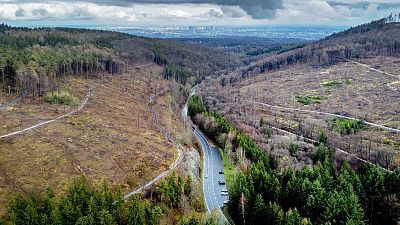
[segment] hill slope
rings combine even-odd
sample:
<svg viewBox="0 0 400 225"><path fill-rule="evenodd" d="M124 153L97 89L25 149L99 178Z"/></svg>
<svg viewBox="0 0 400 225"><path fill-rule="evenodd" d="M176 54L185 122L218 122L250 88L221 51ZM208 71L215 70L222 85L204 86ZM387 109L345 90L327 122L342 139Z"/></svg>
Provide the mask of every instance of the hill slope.
<svg viewBox="0 0 400 225"><path fill-rule="evenodd" d="M245 67L240 70L241 76L245 77L259 74L268 71L280 69L301 63L308 63L317 66L323 66L332 65L342 61L368 57L372 55L379 55L398 56L400 53L400 23L387 23L385 18L380 20L375 21L335 34L316 42L308 44L301 48L262 58L251 66Z"/></svg>

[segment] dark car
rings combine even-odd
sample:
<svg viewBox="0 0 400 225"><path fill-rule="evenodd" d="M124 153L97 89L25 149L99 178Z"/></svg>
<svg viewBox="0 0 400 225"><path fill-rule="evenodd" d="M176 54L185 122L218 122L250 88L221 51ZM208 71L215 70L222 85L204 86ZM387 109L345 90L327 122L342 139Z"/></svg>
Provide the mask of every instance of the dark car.
<svg viewBox="0 0 400 225"><path fill-rule="evenodd" d="M224 172L223 171L219 171L219 174L224 174Z"/></svg>
<svg viewBox="0 0 400 225"><path fill-rule="evenodd" d="M218 184L221 185L225 185L225 182L223 181L218 181Z"/></svg>

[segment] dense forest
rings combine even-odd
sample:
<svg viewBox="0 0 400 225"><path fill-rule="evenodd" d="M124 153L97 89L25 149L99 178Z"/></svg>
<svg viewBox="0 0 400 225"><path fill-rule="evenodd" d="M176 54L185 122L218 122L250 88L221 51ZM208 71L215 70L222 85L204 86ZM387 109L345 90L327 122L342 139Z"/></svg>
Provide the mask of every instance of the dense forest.
<svg viewBox="0 0 400 225"><path fill-rule="evenodd" d="M224 117L216 113L208 112L198 95L189 100L189 114L200 129L216 142L219 146L241 170L232 184L228 187L230 195L227 209L230 217L237 224L391 224L396 224L400 217L400 167L392 172L384 170L380 167L367 164L363 168L356 170L352 169L346 161L336 162L333 157L334 151L329 145L329 141L324 134L321 134L313 159L314 167L306 166L299 170L277 170L277 161L263 150L249 137L238 130ZM295 146L291 146L289 151L296 151ZM266 133L266 139L272 135ZM259 125L263 125L262 119Z"/></svg>
<svg viewBox="0 0 400 225"><path fill-rule="evenodd" d="M87 78L103 78L107 75L119 74L125 71L129 65L154 62L167 67L165 78L174 79L183 84L187 82L193 84L218 71L235 67L239 62L236 58L221 51L210 49L192 44L139 37L121 33L86 29L58 28L38 28L32 29L11 27L1 23L0 28L0 87L3 92L28 95L33 97L42 96L49 91L58 90L58 78L72 75Z"/></svg>
<svg viewBox="0 0 400 225"><path fill-rule="evenodd" d="M197 199L193 192L193 187L191 177L182 177L173 173L166 178L154 189L149 191L148 195L144 197L138 196L134 196L128 201L124 201L123 194L120 190L112 190L105 181L102 186L96 187L90 184L87 180L83 178L75 180L61 197L56 195L50 188L43 194L33 192L28 195L17 194L8 206L8 215L0 221L0 224L26 224L34 225L49 224L60 225L64 224L87 225L95 224L110 225L123 224L132 225L152 225L163 224L200 225L204 224L211 225L217 225L219 222L216 214L205 216L201 214L203 207L202 199ZM185 215L183 218L176 215ZM188 211L188 207L194 210Z"/></svg>
<svg viewBox="0 0 400 225"><path fill-rule="evenodd" d="M111 49L109 48L112 40L126 38L127 35L110 32L72 29L64 28L55 29L45 28L37 29L13 28L3 24L0 27L0 82L3 91L17 93L26 92L34 96L41 96L48 91L52 91L57 89L57 78L67 75L80 75L86 78L99 77L107 73L121 73L123 64L115 55Z"/></svg>
<svg viewBox="0 0 400 225"><path fill-rule="evenodd" d="M241 77L251 76L269 71L283 68L300 63L309 63L316 66L321 66L332 65L345 60L349 60L366 57L373 55L400 55L400 22L384 18L365 24L331 35L326 38L316 42L298 46L291 49L286 49L289 51L282 51L277 54L265 57L261 59L253 65L246 67L241 70Z"/></svg>

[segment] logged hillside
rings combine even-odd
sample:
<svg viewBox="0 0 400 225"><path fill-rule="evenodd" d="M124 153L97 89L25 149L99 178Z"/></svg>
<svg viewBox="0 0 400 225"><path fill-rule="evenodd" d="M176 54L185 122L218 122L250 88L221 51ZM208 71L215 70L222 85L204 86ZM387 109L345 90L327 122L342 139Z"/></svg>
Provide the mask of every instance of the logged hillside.
<svg viewBox="0 0 400 225"><path fill-rule="evenodd" d="M83 177L91 184L96 186L105 180L109 183L111 189L119 189L123 195L134 190L162 174L185 155L194 153L178 150L176 143L190 145L190 139L181 119L181 108L189 94L190 85L200 81L206 77L238 65L238 60L233 56L220 51L185 43L139 37L113 32L82 29L56 28L43 28L31 29L10 27L6 25L0 25L0 171L0 216L6 215L7 205L16 193L28 194L33 190L43 193L47 188L53 189L57 198L67 191L68 186L79 177ZM173 209L168 213L163 209L165 215L169 214L173 225L185 213L191 210L192 203L197 205L196 211L202 211L200 199L195 193L192 199L184 196L184 201L176 200L185 205L177 211ZM187 176L186 163L181 170L180 176ZM187 166L196 172L196 164ZM178 203L167 206L177 208Z"/></svg>
<svg viewBox="0 0 400 225"><path fill-rule="evenodd" d="M266 57L250 67L243 67L229 74L206 80L198 88L199 97L193 97L189 108L195 124L220 146L228 162L229 174L237 173L236 179L228 180L229 200L227 211L235 224L310 224L359 224L400 224L399 170L400 166L400 52L398 47L400 30L400 23L387 23L385 19L353 28L300 48Z"/></svg>
<svg viewBox="0 0 400 225"><path fill-rule="evenodd" d="M154 62L163 65L168 65L174 68L166 78L174 78L182 83L191 82L192 84L217 71L232 68L239 63L234 56L228 55L222 52L195 45L133 36L114 32L83 29L59 28L40 28L34 29L9 27L3 24L0 28L0 84L2 92L9 93L31 95L32 97L43 96L46 92L58 90L58 78L71 75L87 78L103 78L108 74L120 74L130 64L136 64Z"/></svg>
<svg viewBox="0 0 400 225"><path fill-rule="evenodd" d="M306 63L315 66L329 66L347 60L363 58L379 55L396 56L400 55L400 23L392 22L389 23L386 18L364 24L330 36L319 41L305 45L304 47L266 57L261 59L252 65L241 69L239 74L243 77L252 76L269 71L281 69L298 64Z"/></svg>
<svg viewBox="0 0 400 225"><path fill-rule="evenodd" d="M301 48L266 58L261 67L253 66L253 71L243 67L236 72L209 81L205 90L205 101L210 109L217 111L242 125L244 130L248 130L255 139L267 144L271 142L265 140L263 132L258 125L258 119L263 118L264 122L278 131L290 132L303 138L317 141L321 132L328 136L332 146L356 156L389 169L393 169L400 165L400 131L399 103L400 93L399 60L400 52L398 47L400 30L400 23L388 23L383 19L346 30ZM277 151L275 147L268 146L267 149L272 149L280 157L286 153ZM299 159L300 164L308 164L307 160ZM294 163L284 163L288 165Z"/></svg>

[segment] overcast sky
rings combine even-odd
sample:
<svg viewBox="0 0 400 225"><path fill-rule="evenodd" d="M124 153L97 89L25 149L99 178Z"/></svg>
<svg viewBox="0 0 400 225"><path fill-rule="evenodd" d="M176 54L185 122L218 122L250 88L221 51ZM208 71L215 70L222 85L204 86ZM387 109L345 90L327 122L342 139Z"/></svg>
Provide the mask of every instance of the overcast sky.
<svg viewBox="0 0 400 225"><path fill-rule="evenodd" d="M0 0L0 21L12 24L43 25L83 24L88 25L114 25L129 26L153 24L158 25L257 25L292 24L355 25L386 16L393 12L397 14L400 12L400 0L276 0L102 0L98 1L92 0L85 0L81 1L75 0Z"/></svg>

